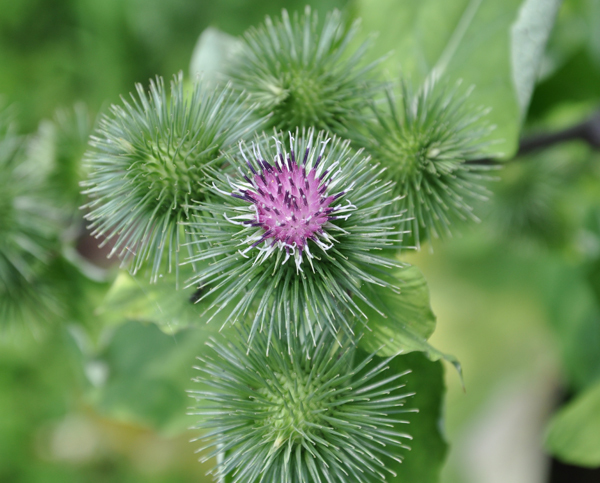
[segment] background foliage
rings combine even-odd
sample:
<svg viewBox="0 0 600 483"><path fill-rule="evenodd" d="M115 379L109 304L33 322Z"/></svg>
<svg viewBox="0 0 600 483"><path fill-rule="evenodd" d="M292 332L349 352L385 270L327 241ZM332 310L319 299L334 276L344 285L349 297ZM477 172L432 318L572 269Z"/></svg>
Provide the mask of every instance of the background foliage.
<svg viewBox="0 0 600 483"><path fill-rule="evenodd" d="M467 394L453 371L447 371L446 439L452 442L442 482L547 482L549 451L568 463L599 466L597 431L579 432L577 426L596 427L600 368L600 158L586 143L572 142L510 161L489 187L495 194L491 203L475 207L482 224L459 227L460 236L445 242L433 241L434 252L407 253L405 260L419 267L430 285L432 307L439 323L431 341L442 350L456 354L462 363ZM191 327L176 333L169 321L188 321L197 315L187 302L195 289L178 292L176 302L157 286L121 273L111 289L115 271L81 262L78 253L88 254L91 241L77 237L82 229L76 216L68 228L64 260L52 264L55 289L69 292L77 302L61 313L61 321L34 333L12 330L0 342L0 482L199 482L208 468L197 464L184 429L193 423L185 416L192 361L218 322L201 331ZM493 151L513 157L522 127L525 135L562 129L585 119L597 109L600 93L600 0L565 0L543 57L540 47L520 53L523 32L535 31L535 21L552 16L559 2L528 0L434 0L422 1L358 0L350 2L328 0L312 6L322 14L334 7L347 7L352 16L364 18L359 43L368 32L380 32L369 55L374 59L392 50L383 67L394 77L400 69L417 86L433 68L475 87L471 101L491 107ZM210 25L235 36L285 7L289 10L302 9L305 2L206 2L143 0L110 1L82 0L0 0L0 94L17 108L21 132L35 132L37 146L62 132L58 107L70 112L75 101L84 101L91 114L71 114L82 131L88 131L97 112L158 73L168 78L181 69L187 72L196 39ZM416 402L431 423L421 443L415 433L414 454L402 468L406 481L437 481L447 448L439 421L443 365L412 353L401 362L437 381L418 391ZM524 109L530 93L523 59L543 59L529 109ZM71 196L64 193L63 203L77 205L77 178L71 170L51 176L70 180ZM563 400L573 399L544 430L548 417ZM415 274L414 304L429 305L419 291L419 274ZM73 153L54 153L74 160L82 150L75 138ZM165 332L150 322L166 323Z"/></svg>

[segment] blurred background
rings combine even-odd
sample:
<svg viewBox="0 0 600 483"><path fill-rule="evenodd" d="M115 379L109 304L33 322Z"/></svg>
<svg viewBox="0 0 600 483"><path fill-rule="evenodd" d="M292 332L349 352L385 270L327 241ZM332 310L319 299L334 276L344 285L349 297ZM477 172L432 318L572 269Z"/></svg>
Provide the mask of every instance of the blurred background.
<svg viewBox="0 0 600 483"><path fill-rule="evenodd" d="M565 467L549 457L544 447L545 428L551 414L563 403L600 376L600 156L589 141L572 139L509 161L491 186L493 200L475 208L482 221L477 225L459 227L457 237L406 255L406 260L419 266L430 284L432 305L439 322L431 343L462 361L466 392L454 370L447 369L446 435L451 445L443 483L524 483L600 481L597 471ZM195 422L184 413L189 404L184 393L193 374L190 364L207 335L188 328L172 336L139 319L117 324L99 308L115 275L110 266L89 255L89 276L71 295L82 299L80 311L70 314L70 323L0 339L0 483L99 482L203 482L208 468L197 463L186 427ZM44 134L51 122L60 127L60 116L84 102L89 126L98 113L156 75L168 78L182 69L187 75L197 37L209 26L235 36L284 8L302 10L305 1L77 0L0 0L0 97L15 108L21 132ZM596 0L566 0L561 8L544 59L523 132L524 137L564 130L594 116L600 104L600 2ZM393 2L327 0L309 3L322 14L333 8L345 8L351 16L365 16L364 34L379 30L372 56L393 50ZM141 306L151 305L168 318L170 302L133 283L131 290L140 292ZM80 240L79 255L94 252ZM121 275L118 282L126 285L132 281Z"/></svg>

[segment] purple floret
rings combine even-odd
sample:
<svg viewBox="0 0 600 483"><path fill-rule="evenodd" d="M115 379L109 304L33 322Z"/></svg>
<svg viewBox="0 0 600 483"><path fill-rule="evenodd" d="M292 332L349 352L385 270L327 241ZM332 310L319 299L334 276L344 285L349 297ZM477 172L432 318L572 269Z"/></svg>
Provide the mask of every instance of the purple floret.
<svg viewBox="0 0 600 483"><path fill-rule="evenodd" d="M296 164L294 153L290 157L273 167L265 161L259 161L264 168L260 173L252 169L253 175L250 181L254 189L231 194L236 197L253 203L256 207L255 223L264 229L265 233L257 244L268 239L304 250L309 239L314 239L316 234L322 233L322 227L330 220L333 208L329 205L345 193L342 192L330 197L326 193L327 182L317 175L315 167L311 168L307 174L306 166Z"/></svg>

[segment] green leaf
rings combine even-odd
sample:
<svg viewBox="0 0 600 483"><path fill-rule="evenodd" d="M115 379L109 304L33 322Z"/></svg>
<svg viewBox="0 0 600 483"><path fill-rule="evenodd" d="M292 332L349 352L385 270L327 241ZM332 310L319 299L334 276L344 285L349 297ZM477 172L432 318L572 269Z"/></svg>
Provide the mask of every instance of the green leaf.
<svg viewBox="0 0 600 483"><path fill-rule="evenodd" d="M520 15L521 0L425 0L418 2L400 2L393 0L358 0L358 10L368 31L379 31L380 35L373 55L381 55L392 49L394 54L387 60L387 66L393 74L399 69L418 86L435 68L436 74L453 79L462 79L467 86L475 85L470 101L474 104L486 106L492 109L488 119L497 126L494 137L498 142L494 147L494 152L501 152L509 158L516 150L522 115L526 108L525 93L531 90L535 76L519 74L519 92L523 92L523 101L520 105L514 81L513 65L522 66L529 57L528 70L536 73L541 55L531 61L531 56L542 48L551 28L551 8L555 6L555 1L527 0L531 5ZM544 20L533 22L530 11L540 8L544 13ZM533 36L535 41L521 41L524 31ZM519 45L513 43L513 24Z"/></svg>
<svg viewBox="0 0 600 483"><path fill-rule="evenodd" d="M376 328L383 330L386 325L390 331L396 330L395 324L399 323L406 327L417 336L427 339L433 334L436 324L436 318L431 309L427 283L419 268L414 265L393 271L393 276L396 280L396 284L401 286L401 293L385 292L386 296L382 297L382 290L376 290L380 297L382 304L376 304L392 316L385 325L380 321ZM393 351L384 355L392 355Z"/></svg>
<svg viewBox="0 0 600 483"><path fill-rule="evenodd" d="M215 297L211 295L198 303L198 299L205 293L197 284L177 289L177 277L180 281L190 278L194 272L191 264L180 267L178 275L174 272L160 277L156 283L151 283L142 276L133 276L126 272L120 272L99 308L96 312L112 323L119 324L125 321L151 322L156 324L164 333L171 334L193 325L205 325L213 311L206 314ZM227 312L215 316L211 325L220 328L224 322Z"/></svg>
<svg viewBox="0 0 600 483"><path fill-rule="evenodd" d="M546 272L544 294L549 313L549 321L552 328L556 333L569 385L573 388L580 389L585 387L600 377L600 314L600 304L594 293L593 286L593 271L589 273L589 267L574 266L563 263L556 262L547 265Z"/></svg>
<svg viewBox="0 0 600 483"><path fill-rule="evenodd" d="M519 104L521 109L521 119L525 116L537 77L540 64L550 33L551 29L554 24L562 0L525 0L519 11L518 17L511 30L511 59L513 79Z"/></svg>
<svg viewBox="0 0 600 483"><path fill-rule="evenodd" d="M548 450L559 459L568 463L580 466L593 467L600 467L600 382L597 382L578 396L555 415L550 422L547 431L545 445Z"/></svg>
<svg viewBox="0 0 600 483"><path fill-rule="evenodd" d="M395 461L386 461L386 466L398 475L395 477L389 476L385 479L390 483L435 483L439 481L440 472L445 462L448 446L443 434L443 410L445 389L443 364L439 361L435 362L428 360L421 352L398 356L389 363L390 371L385 373L385 377L389 377L390 373L401 373L407 370L413 371L405 378L407 391L416 393L408 402L407 408L417 408L419 413L409 413L402 418L409 421L410 425L403 425L400 429L410 434L413 439L408 444L412 451L398 451L403 459L402 464Z"/></svg>
<svg viewBox="0 0 600 483"><path fill-rule="evenodd" d="M390 356L400 352L406 353L416 351L424 352L430 360L435 361L443 359L453 364L460 374L461 370L460 364L456 358L445 354L431 346L427 341L435 329L436 319L430 307L429 290L426 282L420 270L414 266L410 266L393 271L388 280L391 284L401 288L400 293L385 289L369 286L365 287L366 296L385 316L363 303L359 303L360 307L368 317L368 329L364 332L359 344L365 351L378 351L379 356Z"/></svg>
<svg viewBox="0 0 600 483"><path fill-rule="evenodd" d="M189 399L185 391L193 386L190 381L194 373L192 368L196 357L202 354L206 347L204 342L218 331L218 325L186 329L171 335L166 334L153 324L144 324L136 322L127 322L116 328L104 348L90 361L96 369L101 369L105 376L96 380L96 386L88 395L90 401L102 414L118 420L136 424L155 429L168 434L182 433L193 422L186 415L186 409L189 405Z"/></svg>
<svg viewBox="0 0 600 483"><path fill-rule="evenodd" d="M126 320L130 320L155 323L166 332L171 333L199 322L203 308L193 303L193 298L198 288L181 289L177 290L175 282L176 277L174 273L164 277L154 284L150 283L143 277L133 276L123 270L118 276L98 311L102 314L106 314L109 319L119 323Z"/></svg>
<svg viewBox="0 0 600 483"><path fill-rule="evenodd" d="M546 79L554 74L557 70L561 69L575 56L585 53L591 62L590 69L597 70L600 66L600 45L597 26L600 22L600 0L571 0L559 11L552 34L548 42L540 74L540 79ZM571 78L577 78L574 74Z"/></svg>

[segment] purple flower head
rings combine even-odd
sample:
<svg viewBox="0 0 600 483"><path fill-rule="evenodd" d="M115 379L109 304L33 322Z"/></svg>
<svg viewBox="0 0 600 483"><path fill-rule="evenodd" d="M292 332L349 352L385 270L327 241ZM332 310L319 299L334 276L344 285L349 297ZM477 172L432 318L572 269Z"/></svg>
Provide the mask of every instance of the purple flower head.
<svg viewBox="0 0 600 483"><path fill-rule="evenodd" d="M209 199L194 206L198 214L188 226L191 231L198 234L197 252L187 263L196 263L199 268L189 284L205 287L199 301L212 297L209 322L220 313L224 316L224 324L244 318L250 310L253 315L248 341L261 331L268 331L268 337L290 337L301 332L308 336L328 326L336 335L343 326L350 333L357 319L367 320L360 303L375 308L364 292L368 284L391 288L390 283L377 275L384 269L399 267L401 263L376 252L397 246L397 226L403 214L393 212L392 182L382 181L383 170L358 151L353 152L348 142L311 129L297 129L294 134L275 133L271 139L261 134L250 147L240 143L241 155L225 151L228 169L211 169L213 191Z"/></svg>
<svg viewBox="0 0 600 483"><path fill-rule="evenodd" d="M253 213L240 223L260 229L246 240L251 245L242 251L244 255L253 248L261 249L266 257L277 248L286 250L284 264L292 253L299 271L301 267L304 252L312 265L309 239L324 250L329 249L335 240L327 233L327 229L340 229L330 222L339 218L346 219L351 215L347 212L356 208L350 203L333 205L336 201L344 197L351 187L332 194L338 172L334 171L338 163L334 162L325 170L320 164L329 139L322 140L319 152L310 142L300 160L293 149L294 140L290 133L290 152L286 154L276 137L277 154L270 163L263 158L259 145L253 144L254 163L248 161L242 147L240 149L249 169L247 174L241 173L245 181L232 184L234 190L230 195L253 204Z"/></svg>
<svg viewBox="0 0 600 483"><path fill-rule="evenodd" d="M246 197L252 200L256 207L256 223L267 231L262 237L271 239L275 242L283 242L287 245L296 245L300 251L306 246L307 240L311 238L317 233L322 231L322 227L328 220L328 214L334 209L328 207L335 198L323 194L327 188L326 183L316 176L316 171L313 167L309 173L288 158L282 168L276 163L274 168L263 160L265 168L262 173L254 175L253 182L256 192L246 191ZM293 151L291 155L293 160Z"/></svg>

